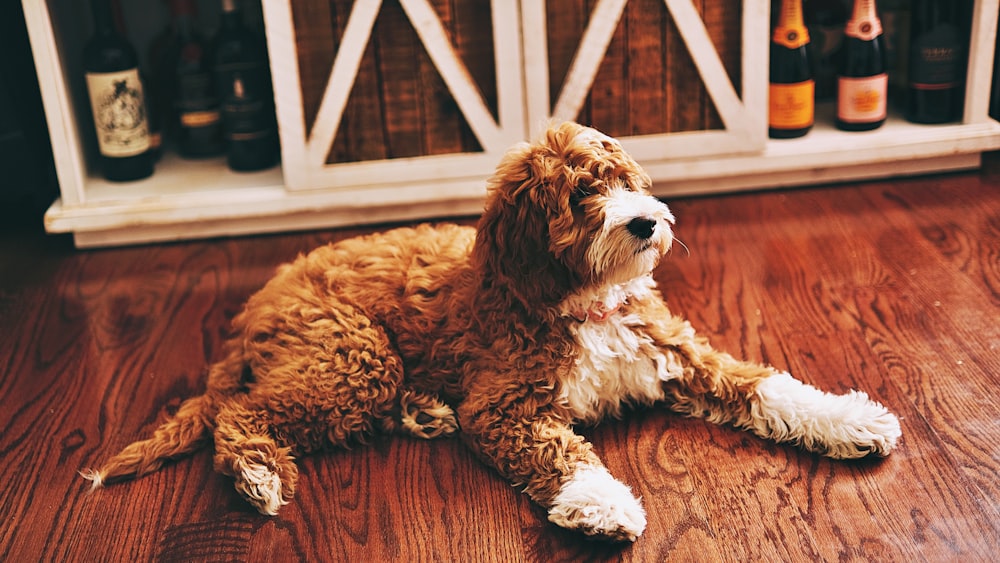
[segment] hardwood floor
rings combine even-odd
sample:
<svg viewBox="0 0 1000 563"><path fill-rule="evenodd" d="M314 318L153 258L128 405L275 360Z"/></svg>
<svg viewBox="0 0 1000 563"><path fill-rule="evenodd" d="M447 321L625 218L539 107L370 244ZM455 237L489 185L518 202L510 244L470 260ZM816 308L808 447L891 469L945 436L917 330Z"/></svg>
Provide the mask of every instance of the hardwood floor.
<svg viewBox="0 0 1000 563"><path fill-rule="evenodd" d="M280 263L319 244L361 232L352 230L77 252L66 239L8 227L0 241L0 561L287 560L348 561L664 561L993 561L1000 538L1000 180L989 174L973 173L800 190L669 201L678 218L676 233L691 251L678 250L656 272L669 303L721 349L778 366L828 391L865 390L901 417L904 435L898 450L884 461L836 462L726 428L652 409L585 431L612 472L643 497L650 525L635 544L619 545L589 541L548 524L543 511L475 459L456 439L428 442L399 437L377 437L370 446L303 458L298 496L276 518L260 516L239 498L228 479L213 473L207 449L171 464L156 474L89 494L77 471L100 462L134 439L144 436L183 399L201 390L204 365L217 357L227 322Z"/></svg>

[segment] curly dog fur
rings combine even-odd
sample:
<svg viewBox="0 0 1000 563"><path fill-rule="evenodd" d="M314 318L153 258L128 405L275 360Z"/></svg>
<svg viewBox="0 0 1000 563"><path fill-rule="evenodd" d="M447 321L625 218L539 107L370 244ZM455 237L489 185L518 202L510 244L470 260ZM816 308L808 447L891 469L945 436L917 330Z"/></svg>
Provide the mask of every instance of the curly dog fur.
<svg viewBox="0 0 1000 563"><path fill-rule="evenodd" d="M650 178L614 139L572 122L551 127L536 144L518 143L504 156L489 184L487 204L477 229L451 225L405 228L326 245L283 266L233 320L233 337L225 343L224 358L210 367L205 394L190 399L148 439L133 443L97 470L84 472L96 487L112 479L147 474L167 461L214 441L216 470L233 477L237 491L263 514L274 514L294 496L298 472L293 458L324 448L345 445L379 431L397 431L428 439L458 432L476 453L548 511L550 520L560 526L615 540L634 540L645 529L645 511L627 487L610 475L589 443L574 431L574 425L620 415L625 406L660 405L836 458L889 455L901 433L897 417L859 391L844 395L826 394L773 368L741 361L712 348L685 320L672 315L653 282L652 271L671 248L673 216L666 205L649 195Z"/></svg>

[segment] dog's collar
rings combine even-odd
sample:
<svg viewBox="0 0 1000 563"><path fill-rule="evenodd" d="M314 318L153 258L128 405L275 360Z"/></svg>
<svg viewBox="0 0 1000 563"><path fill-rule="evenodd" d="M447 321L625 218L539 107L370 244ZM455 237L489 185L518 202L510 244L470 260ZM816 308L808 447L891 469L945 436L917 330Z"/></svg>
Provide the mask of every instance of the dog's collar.
<svg viewBox="0 0 1000 563"><path fill-rule="evenodd" d="M589 321L598 322L603 322L621 310L623 305L627 303L627 299L618 302L613 308L600 301L594 301L588 309L579 309L569 312L568 316L581 323Z"/></svg>

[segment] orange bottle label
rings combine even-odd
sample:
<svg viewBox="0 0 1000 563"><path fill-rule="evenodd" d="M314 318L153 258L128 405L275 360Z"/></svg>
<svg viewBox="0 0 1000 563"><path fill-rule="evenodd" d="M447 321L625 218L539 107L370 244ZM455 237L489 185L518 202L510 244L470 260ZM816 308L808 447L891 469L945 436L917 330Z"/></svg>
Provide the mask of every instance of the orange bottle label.
<svg viewBox="0 0 1000 563"><path fill-rule="evenodd" d="M813 125L814 119L814 80L808 80L803 82L788 84L769 84L769 126L776 129L800 129Z"/></svg>
<svg viewBox="0 0 1000 563"><path fill-rule="evenodd" d="M877 121L885 118L887 114L887 95L888 75L884 73L876 76L856 78L840 77L838 81L838 117L844 122L863 123Z"/></svg>

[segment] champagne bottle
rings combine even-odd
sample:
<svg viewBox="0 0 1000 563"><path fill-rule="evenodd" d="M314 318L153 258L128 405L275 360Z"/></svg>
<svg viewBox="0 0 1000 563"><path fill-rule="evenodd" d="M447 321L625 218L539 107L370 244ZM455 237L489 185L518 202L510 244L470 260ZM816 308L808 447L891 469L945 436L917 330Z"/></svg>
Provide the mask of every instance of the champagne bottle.
<svg viewBox="0 0 1000 563"><path fill-rule="evenodd" d="M909 69L909 84L907 96L906 117L909 121L928 124L949 122L958 119L963 105L962 95L963 73L965 69L965 50L959 25L959 3L952 0L916 0L912 3Z"/></svg>
<svg viewBox="0 0 1000 563"><path fill-rule="evenodd" d="M882 42L882 24L877 14L874 0L855 0L852 14L845 27L845 35L842 47L842 63L838 78L837 111L835 125L840 129L848 131L864 131L878 128L884 123L887 115L888 76L886 71L885 54Z"/></svg>
<svg viewBox="0 0 1000 563"><path fill-rule="evenodd" d="M810 38L803 19L801 0L782 0L779 18L772 35L770 50L769 93L769 136L773 138L792 138L804 136L813 127L815 102L815 85L807 48Z"/></svg>
<svg viewBox="0 0 1000 563"><path fill-rule="evenodd" d="M135 51L127 40L116 31L110 0L91 0L95 29L94 35L85 46L83 56L85 74L100 154L100 168L105 178L112 181L131 181L149 177L153 171L153 163L149 150L150 145L147 115L142 83L139 78L138 61Z"/></svg>
<svg viewBox="0 0 1000 563"><path fill-rule="evenodd" d="M227 163L231 169L239 171L260 170L274 166L278 159L278 141L270 76L268 70L267 50L263 39L244 25L241 12L238 8L235 0L222 0L222 12L220 29L214 41L214 57L213 64L216 82L222 101L223 130L226 143Z"/></svg>
<svg viewBox="0 0 1000 563"><path fill-rule="evenodd" d="M174 114L174 133L178 151L183 157L196 158L215 156L223 153L222 127L218 96L216 92L210 65L210 57L205 41L195 29L195 8L193 0L169 0L173 18L174 34L169 56L174 77L172 95Z"/></svg>

